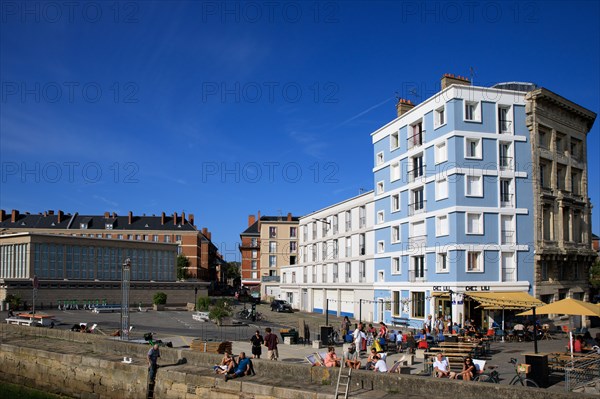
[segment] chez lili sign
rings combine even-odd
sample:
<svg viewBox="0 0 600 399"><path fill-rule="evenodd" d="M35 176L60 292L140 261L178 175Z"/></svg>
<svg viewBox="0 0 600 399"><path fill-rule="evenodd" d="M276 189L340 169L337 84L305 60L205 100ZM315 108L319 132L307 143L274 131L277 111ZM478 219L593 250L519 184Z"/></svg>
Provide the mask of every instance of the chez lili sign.
<svg viewBox="0 0 600 399"><path fill-rule="evenodd" d="M481 292L490 291L490 286L465 286L464 289L465 292L476 292L480 291ZM455 291L448 286L434 286L433 285L432 290L436 292L444 292Z"/></svg>

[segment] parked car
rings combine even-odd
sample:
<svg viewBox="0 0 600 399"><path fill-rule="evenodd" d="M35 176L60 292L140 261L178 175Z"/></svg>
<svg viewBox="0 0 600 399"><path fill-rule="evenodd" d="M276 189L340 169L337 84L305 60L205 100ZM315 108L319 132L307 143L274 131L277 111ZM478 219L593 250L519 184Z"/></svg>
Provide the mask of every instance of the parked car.
<svg viewBox="0 0 600 399"><path fill-rule="evenodd" d="M284 312L294 312L290 303L284 300L283 300L276 299L271 302L271 311Z"/></svg>

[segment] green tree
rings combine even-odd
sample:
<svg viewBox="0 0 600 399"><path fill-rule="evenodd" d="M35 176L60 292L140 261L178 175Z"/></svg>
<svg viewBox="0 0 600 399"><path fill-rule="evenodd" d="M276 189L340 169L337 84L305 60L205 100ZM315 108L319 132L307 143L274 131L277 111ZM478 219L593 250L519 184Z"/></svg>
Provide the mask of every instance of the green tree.
<svg viewBox="0 0 600 399"><path fill-rule="evenodd" d="M225 274L225 278L233 280L238 279L241 277L240 270L240 263L238 262L228 262L227 267Z"/></svg>
<svg viewBox="0 0 600 399"><path fill-rule="evenodd" d="M185 255L181 254L177 256L177 279L182 280L180 279L185 279L187 276L187 267L189 266L190 262L188 258Z"/></svg>
<svg viewBox="0 0 600 399"><path fill-rule="evenodd" d="M167 301L167 294L166 294L163 292L158 292L154 294L153 299L153 304L158 305L165 305Z"/></svg>
<svg viewBox="0 0 600 399"><path fill-rule="evenodd" d="M590 269L590 283L592 287L596 289L600 289L600 258L596 258L596 260Z"/></svg>
<svg viewBox="0 0 600 399"><path fill-rule="evenodd" d="M8 294L5 299L6 302L10 305L10 309L14 310L18 309L21 303L21 299L20 296L12 294Z"/></svg>
<svg viewBox="0 0 600 399"><path fill-rule="evenodd" d="M227 300L221 299L216 302L214 306L212 306L209 312L209 318L215 321L217 325L221 325L223 318L231 316L232 310L230 303Z"/></svg>

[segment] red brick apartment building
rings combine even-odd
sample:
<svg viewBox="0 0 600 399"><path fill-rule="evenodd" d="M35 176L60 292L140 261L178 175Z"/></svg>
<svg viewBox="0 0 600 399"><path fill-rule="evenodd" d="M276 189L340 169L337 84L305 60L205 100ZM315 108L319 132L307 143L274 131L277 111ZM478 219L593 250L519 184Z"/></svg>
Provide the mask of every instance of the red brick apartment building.
<svg viewBox="0 0 600 399"><path fill-rule="evenodd" d="M9 215L4 210L0 210L0 234L24 232L67 235L109 239L143 241L161 243L175 243L179 245L178 253L185 255L189 260L188 277L212 282L217 280L220 267L223 260L216 247L211 240L211 234L206 227L199 231L194 224L194 214L189 214L186 220L186 213L167 215L163 211L160 216L135 215L130 211L127 216L119 216L115 213L106 212L102 215L82 215L76 212L72 214L64 212L60 210L34 214L28 212L22 213L14 209Z"/></svg>
<svg viewBox="0 0 600 399"><path fill-rule="evenodd" d="M299 218L289 213L285 216L261 216L259 211L257 216L249 215L247 229L240 234L241 244L239 248L241 255L241 280L243 286L259 288L266 283L279 283L281 266L297 263L298 249L298 228Z"/></svg>

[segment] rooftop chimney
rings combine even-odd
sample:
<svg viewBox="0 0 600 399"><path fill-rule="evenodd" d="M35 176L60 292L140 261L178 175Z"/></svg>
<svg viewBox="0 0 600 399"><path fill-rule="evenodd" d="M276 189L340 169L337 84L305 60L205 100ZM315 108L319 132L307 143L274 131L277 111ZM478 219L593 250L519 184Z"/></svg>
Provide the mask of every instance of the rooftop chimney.
<svg viewBox="0 0 600 399"><path fill-rule="evenodd" d="M112 215L113 218L117 218L118 214L117 216L116 212L113 212Z"/></svg>
<svg viewBox="0 0 600 399"><path fill-rule="evenodd" d="M161 212L161 225L164 225L165 221L165 212Z"/></svg>
<svg viewBox="0 0 600 399"><path fill-rule="evenodd" d="M182 212L181 217L181 223L184 224L185 224L185 212Z"/></svg>
<svg viewBox="0 0 600 399"><path fill-rule="evenodd" d="M472 83L471 82L468 78L460 76L454 76L456 75L445 73L441 80L441 89L443 90L453 84L465 85L469 85Z"/></svg>
<svg viewBox="0 0 600 399"><path fill-rule="evenodd" d="M128 214L128 224L131 225L133 220L131 219L133 219L133 215L132 211L129 211Z"/></svg>
<svg viewBox="0 0 600 399"><path fill-rule="evenodd" d="M257 220L260 220L261 216L260 209L257 213Z"/></svg>
<svg viewBox="0 0 600 399"><path fill-rule="evenodd" d="M193 226L194 226L194 214L189 214L189 224Z"/></svg>
<svg viewBox="0 0 600 399"><path fill-rule="evenodd" d="M54 215L54 210L48 210L48 215Z"/></svg>
<svg viewBox="0 0 600 399"><path fill-rule="evenodd" d="M6 215L6 213L4 209L0 210L0 221L1 223L4 219Z"/></svg>
<svg viewBox="0 0 600 399"><path fill-rule="evenodd" d="M61 223L62 219L64 215L64 214L62 210L58 210L57 213L58 217L57 218L57 223Z"/></svg>
<svg viewBox="0 0 600 399"><path fill-rule="evenodd" d="M248 218L248 227L252 226L256 221L255 216L253 215L249 215Z"/></svg>
<svg viewBox="0 0 600 399"><path fill-rule="evenodd" d="M19 215L19 211L13 209L11 215L11 222L14 223L15 223Z"/></svg>
<svg viewBox="0 0 600 399"><path fill-rule="evenodd" d="M397 116L399 117L406 113L415 107L415 105L409 100L400 98L396 106L397 108Z"/></svg>
<svg viewBox="0 0 600 399"><path fill-rule="evenodd" d="M104 218L107 219L110 217L110 213L108 212L104 212Z"/></svg>
<svg viewBox="0 0 600 399"><path fill-rule="evenodd" d="M175 211L173 214L173 224L176 225L177 225L177 214Z"/></svg>
<svg viewBox="0 0 600 399"><path fill-rule="evenodd" d="M202 234L207 238L210 240L211 240L211 234L206 227L203 227L202 230Z"/></svg>
<svg viewBox="0 0 600 399"><path fill-rule="evenodd" d="M287 215L287 221L292 221L292 215L293 214L289 213Z"/></svg>

